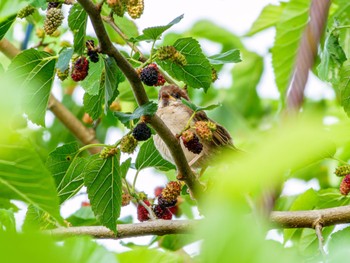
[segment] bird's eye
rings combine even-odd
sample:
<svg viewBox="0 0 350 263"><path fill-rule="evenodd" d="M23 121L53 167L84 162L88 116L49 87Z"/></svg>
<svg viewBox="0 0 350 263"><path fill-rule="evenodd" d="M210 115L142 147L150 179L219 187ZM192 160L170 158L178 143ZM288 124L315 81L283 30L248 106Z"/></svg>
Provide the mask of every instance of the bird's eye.
<svg viewBox="0 0 350 263"><path fill-rule="evenodd" d="M180 97L180 94L178 93L172 93L171 96L177 99L181 98Z"/></svg>

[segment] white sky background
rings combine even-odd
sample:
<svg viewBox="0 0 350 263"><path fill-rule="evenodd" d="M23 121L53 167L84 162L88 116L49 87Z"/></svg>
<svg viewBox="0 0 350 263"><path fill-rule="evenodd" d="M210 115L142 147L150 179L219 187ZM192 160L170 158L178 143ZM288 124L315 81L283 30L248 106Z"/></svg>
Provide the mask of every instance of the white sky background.
<svg viewBox="0 0 350 263"><path fill-rule="evenodd" d="M181 32L187 30L192 24L201 19L211 20L216 24L223 27L237 35L242 35L247 32L254 21L260 13L263 7L269 4L277 4L278 0L218 0L214 1L204 0L178 0L174 1L158 0L145 0L145 8L144 13L141 18L135 21L139 27L140 31L145 28L151 26L165 25L181 14L184 14L184 19L179 23L172 27L170 31ZM274 79L271 63L271 57L268 53L268 49L273 45L274 37L274 30L270 29L255 36L243 40L249 50L254 51L265 57L265 69L264 74L258 88L259 94L265 97L278 98L278 94ZM151 171L146 170L140 174L138 179L137 188L145 190L147 194L153 196L153 189L159 185L164 185L166 181L165 177L155 174ZM321 82L317 82L314 78L312 82L313 89L307 88L307 94L317 99L325 97L334 96L333 92ZM83 196L79 196L62 207L62 216L68 216L79 208L82 201L88 200ZM119 251L126 249L118 243L119 241L98 241L106 245L110 250ZM121 133L115 130L111 130L107 143L114 143L116 138L120 137ZM122 209L122 216L132 213L136 217L136 209L132 205ZM149 238L125 239L122 242L135 242L139 244L147 244ZM213 50L210 54L215 54L217 51L214 46L202 46L207 51ZM231 75L227 76L220 75L220 81L231 81ZM22 210L18 218L23 219L25 211ZM190 248L186 250L191 253L195 253L196 249ZM53 117L48 114L49 120ZM61 94L56 94L59 99ZM132 176L128 175L131 181ZM226 87L224 83L219 83Z"/></svg>

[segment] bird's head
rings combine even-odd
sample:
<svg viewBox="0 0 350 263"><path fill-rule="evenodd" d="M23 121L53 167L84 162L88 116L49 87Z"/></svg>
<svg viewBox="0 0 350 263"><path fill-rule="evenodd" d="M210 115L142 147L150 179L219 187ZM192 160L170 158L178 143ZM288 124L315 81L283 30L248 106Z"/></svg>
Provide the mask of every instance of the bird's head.
<svg viewBox="0 0 350 263"><path fill-rule="evenodd" d="M189 100L189 98L185 89L181 89L181 88L175 85L166 85L168 86L163 86L159 91L158 99L158 103L159 107L164 107L182 104L181 99L183 98L187 100Z"/></svg>

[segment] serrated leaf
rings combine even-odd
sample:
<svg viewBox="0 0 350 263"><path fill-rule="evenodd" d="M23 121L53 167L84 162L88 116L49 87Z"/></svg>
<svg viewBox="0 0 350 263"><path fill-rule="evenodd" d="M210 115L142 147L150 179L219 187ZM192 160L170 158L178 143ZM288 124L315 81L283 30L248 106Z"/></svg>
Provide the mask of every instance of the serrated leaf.
<svg viewBox="0 0 350 263"><path fill-rule="evenodd" d="M13 59L9 67L8 73L12 75L15 83L20 83L20 86L23 91L25 100L23 102L23 107L28 116L31 121L39 125L45 126L45 116L50 93L55 73L55 68L56 58L45 52L40 52L34 49L30 49L22 52Z"/></svg>
<svg viewBox="0 0 350 263"><path fill-rule="evenodd" d="M145 115L149 116L153 116L157 110L158 107L157 104L151 101L148 102L136 108L134 112L132 113L114 112L114 114L125 126L129 121L133 120L138 119L142 116Z"/></svg>
<svg viewBox="0 0 350 263"><path fill-rule="evenodd" d="M173 77L178 80L185 82L189 86L195 88L202 88L206 91L210 87L212 80L212 73L211 66L207 58L202 52L201 48L197 40L190 37L186 38L181 38L176 41L173 45L175 49L185 56L186 60L186 65L182 66L170 61L157 59L158 64Z"/></svg>
<svg viewBox="0 0 350 263"><path fill-rule="evenodd" d="M0 196L6 198L21 200L38 208L54 217L58 222L62 222L59 211L59 204L53 178L46 169L40 158L35 151L26 146L11 144L13 145L0 145Z"/></svg>
<svg viewBox="0 0 350 263"><path fill-rule="evenodd" d="M236 63L241 62L240 50L236 49L232 49L234 50L229 50L223 53L218 54L208 57L210 64L215 65L220 65L228 63Z"/></svg>
<svg viewBox="0 0 350 263"><path fill-rule="evenodd" d="M73 32L74 38L74 52L80 54L82 54L85 48L85 43L84 39L86 31L87 19L87 14L83 8L80 4L74 4L71 8L69 12L68 21L68 25L72 32Z"/></svg>
<svg viewBox="0 0 350 263"><path fill-rule="evenodd" d="M84 108L85 112L86 112L90 115L93 120L97 120L101 115L102 113L102 105L104 100L105 90L105 84L104 82L102 83L101 81L99 91L97 95L91 95L87 92L85 92L83 100Z"/></svg>
<svg viewBox="0 0 350 263"><path fill-rule="evenodd" d="M211 110L216 108L222 105L220 103L218 104L213 104L208 106L202 107L203 106L198 106L191 102L182 98L181 100L183 104L184 104L190 108L194 111L196 112L200 111Z"/></svg>
<svg viewBox="0 0 350 263"><path fill-rule="evenodd" d="M53 152L50 153L46 162L46 166L52 175L55 180L58 194L61 203L62 203L77 193L83 185L82 173L86 163L86 158L76 157L79 149L79 146L77 142L73 142L56 148Z"/></svg>
<svg viewBox="0 0 350 263"><path fill-rule="evenodd" d="M8 31L12 24L15 20L17 15L15 14L6 17L2 19L0 19L0 40L4 37L7 31Z"/></svg>
<svg viewBox="0 0 350 263"><path fill-rule="evenodd" d="M350 60L346 60L340 69L339 76L339 84L336 85L340 95L340 102L345 111L350 118Z"/></svg>
<svg viewBox="0 0 350 263"><path fill-rule="evenodd" d="M104 59L105 69L105 106L104 110L106 115L109 106L112 101L119 95L118 87L119 83L123 82L125 78L115 61L114 58L108 57Z"/></svg>
<svg viewBox="0 0 350 263"><path fill-rule="evenodd" d="M131 159L132 161L131 157L127 159L121 164L120 168L121 172L121 177L124 178L126 177L129 167L130 169L131 163Z"/></svg>
<svg viewBox="0 0 350 263"><path fill-rule="evenodd" d="M150 40L156 40L160 38L160 37L163 33L174 25L180 22L184 16L182 15L180 15L165 26L158 26L146 28L143 30L143 34L139 36L134 39L131 39L131 41L135 41L135 42L139 41Z"/></svg>
<svg viewBox="0 0 350 263"><path fill-rule="evenodd" d="M64 48L60 51L56 66L56 68L62 72L63 72L68 69L70 61L73 55L74 51L74 49L70 48Z"/></svg>
<svg viewBox="0 0 350 263"><path fill-rule="evenodd" d="M282 12L283 12L285 5L282 1L279 5L274 5L270 4L264 7L259 16L254 22L251 27L249 31L246 35L251 36L272 26L273 26L280 20Z"/></svg>
<svg viewBox="0 0 350 263"><path fill-rule="evenodd" d="M117 232L116 223L120 215L121 204L122 188L121 174L119 161L120 159L120 152L118 156L114 156L106 159L102 159L95 155L90 160L86 167L84 174L84 182L87 188L88 195L91 205L93 211L100 223L110 229L115 233Z"/></svg>
<svg viewBox="0 0 350 263"><path fill-rule="evenodd" d="M11 210L4 209L0 209L0 233L5 232L16 232L16 222L13 211Z"/></svg>
<svg viewBox="0 0 350 263"><path fill-rule="evenodd" d="M162 157L156 148L155 149L153 138L151 138L142 144L141 146L135 162L135 167L138 171L139 170L149 167L153 167L159 170L163 171L167 171L173 169L175 169L175 166L169 162L162 158Z"/></svg>
<svg viewBox="0 0 350 263"><path fill-rule="evenodd" d="M96 63L89 63L89 69L87 77L82 81L81 80L80 84L84 89L86 92L93 96L98 95L100 86L101 79L101 75L104 69L104 63L99 59L100 60Z"/></svg>
<svg viewBox="0 0 350 263"><path fill-rule="evenodd" d="M304 30L307 24L309 15L310 0L292 0L287 3L285 8L282 13L281 19L276 26L276 35L274 45L272 49L272 62L275 74L275 78L278 89L284 97L292 75L298 48Z"/></svg>

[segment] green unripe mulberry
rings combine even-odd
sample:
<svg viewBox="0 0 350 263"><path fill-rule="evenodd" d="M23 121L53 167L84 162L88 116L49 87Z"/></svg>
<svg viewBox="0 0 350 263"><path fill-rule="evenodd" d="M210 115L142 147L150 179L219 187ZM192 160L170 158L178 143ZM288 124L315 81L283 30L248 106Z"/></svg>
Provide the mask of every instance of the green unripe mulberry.
<svg viewBox="0 0 350 263"><path fill-rule="evenodd" d="M44 29L46 33L46 34L51 35L55 32L57 28L61 25L64 18L62 11L60 8L51 8L47 10L46 17L44 23Z"/></svg>

